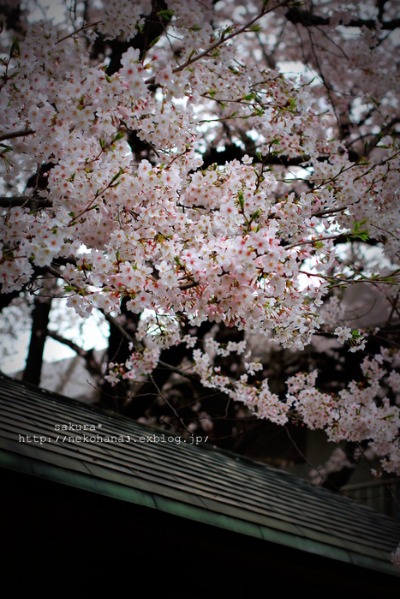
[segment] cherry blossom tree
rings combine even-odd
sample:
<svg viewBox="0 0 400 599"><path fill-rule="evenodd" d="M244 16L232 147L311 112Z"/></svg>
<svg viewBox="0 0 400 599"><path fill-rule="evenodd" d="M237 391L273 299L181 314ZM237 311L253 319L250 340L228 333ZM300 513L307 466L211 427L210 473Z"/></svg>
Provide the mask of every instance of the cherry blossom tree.
<svg viewBox="0 0 400 599"><path fill-rule="evenodd" d="M0 295L3 312L30 295L46 327L51 302L63 297L81 320L99 312L111 326L107 368L102 371L103 398L120 397L138 418L136 397L157 397L186 428L188 424L176 411L173 398L190 384L193 411L205 432L215 425L203 403L204 397L228 400L230 418L246 413L261 421L325 431L328 439L371 451L380 458L379 473L396 476L400 473L399 402L400 383L399 318L399 72L394 57L399 50L398 2L392 0L367 0L363 2L251 0L162 0L61 2L52 21L39 2L2 2L0 158L2 168ZM92 354L76 347L93 372L100 373ZM376 323L361 317L377 303L380 307ZM45 330L63 342L60 332Z"/></svg>

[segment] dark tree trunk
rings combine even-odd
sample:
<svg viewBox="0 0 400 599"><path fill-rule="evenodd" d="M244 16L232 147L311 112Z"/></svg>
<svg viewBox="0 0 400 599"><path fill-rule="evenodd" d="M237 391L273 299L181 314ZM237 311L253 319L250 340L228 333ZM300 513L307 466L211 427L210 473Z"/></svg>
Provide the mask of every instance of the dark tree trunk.
<svg viewBox="0 0 400 599"><path fill-rule="evenodd" d="M113 386L107 381L103 379L100 392L100 406L120 413L129 395L130 387L129 381L122 380L117 384ZM107 363L124 363L130 356L132 351L129 347L129 341L121 332L119 328L111 322L110 324L107 353ZM131 338L135 338L136 333L140 318L140 315L129 312L126 308L126 300L123 300L121 306L121 314L125 316L124 328L129 334Z"/></svg>
<svg viewBox="0 0 400 599"><path fill-rule="evenodd" d="M51 298L37 297L34 302L34 308L32 314L32 322L31 335L26 364L23 376L23 381L31 383L38 386L40 385L41 376L43 361L43 353L47 335L51 305Z"/></svg>
<svg viewBox="0 0 400 599"><path fill-rule="evenodd" d="M340 492L340 489L348 483L362 456L361 447L362 449L362 444L358 444L353 442L346 442L342 448L346 457L346 462L336 469L328 473L321 486L335 492Z"/></svg>

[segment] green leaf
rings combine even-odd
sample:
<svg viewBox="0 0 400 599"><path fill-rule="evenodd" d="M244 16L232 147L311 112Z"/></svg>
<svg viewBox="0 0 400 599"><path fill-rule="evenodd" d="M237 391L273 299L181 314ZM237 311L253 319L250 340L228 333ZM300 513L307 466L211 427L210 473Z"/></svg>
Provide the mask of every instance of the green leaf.
<svg viewBox="0 0 400 599"><path fill-rule="evenodd" d="M252 213L250 217L250 221L254 221L254 220L258 219L262 212L259 208Z"/></svg>
<svg viewBox="0 0 400 599"><path fill-rule="evenodd" d="M13 37L12 46L11 44L10 53L10 58L13 57L19 56L20 54L20 48L18 40L16 37Z"/></svg>
<svg viewBox="0 0 400 599"><path fill-rule="evenodd" d="M150 49L151 48L155 45L157 44L160 39L160 36L157 36L157 37L153 39L149 45Z"/></svg>
<svg viewBox="0 0 400 599"><path fill-rule="evenodd" d="M174 10L170 9L165 9L157 12L157 16L165 20L171 20L171 18L175 15Z"/></svg>
<svg viewBox="0 0 400 599"><path fill-rule="evenodd" d="M124 171L124 169L120 168L118 172L113 176L110 182L110 187L112 187L115 182L121 176Z"/></svg>
<svg viewBox="0 0 400 599"><path fill-rule="evenodd" d="M123 131L118 131L113 140L113 142L119 141L125 137L125 132Z"/></svg>
<svg viewBox="0 0 400 599"><path fill-rule="evenodd" d="M247 101L251 101L255 99L256 97L257 96L253 93L251 93L243 97L243 100Z"/></svg>
<svg viewBox="0 0 400 599"><path fill-rule="evenodd" d="M353 228L350 233L349 237L359 239L363 241L367 241L370 238L368 230L364 229L362 229L362 226L367 222L365 218L363 220L355 222Z"/></svg>

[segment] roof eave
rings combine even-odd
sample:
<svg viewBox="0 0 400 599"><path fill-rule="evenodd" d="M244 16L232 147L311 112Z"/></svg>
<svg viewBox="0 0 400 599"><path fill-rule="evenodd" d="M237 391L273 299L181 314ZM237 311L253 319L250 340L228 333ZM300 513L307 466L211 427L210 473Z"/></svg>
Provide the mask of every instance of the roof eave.
<svg viewBox="0 0 400 599"><path fill-rule="evenodd" d="M56 483L90 492L143 507L158 510L164 513L223 529L239 534L281 545L315 555L393 576L400 576L400 571L388 562L388 557L385 552L376 550L376 558L352 550L339 547L274 528L247 521L230 515L220 513L182 501L178 501L167 497L77 471L59 467L40 460L30 458L0 449L0 466L7 469Z"/></svg>

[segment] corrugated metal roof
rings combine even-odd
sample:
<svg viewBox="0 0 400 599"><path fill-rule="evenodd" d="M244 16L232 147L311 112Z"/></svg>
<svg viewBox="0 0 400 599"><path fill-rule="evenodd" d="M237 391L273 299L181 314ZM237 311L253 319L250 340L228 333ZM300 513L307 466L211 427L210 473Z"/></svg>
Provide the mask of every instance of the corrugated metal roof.
<svg viewBox="0 0 400 599"><path fill-rule="evenodd" d="M288 473L206 445L197 445L192 438L184 438L140 425L134 421L1 376L0 381L0 466L162 511L327 557L396 575L400 572L390 564L390 554L400 541L400 523L346 498L317 487Z"/></svg>

